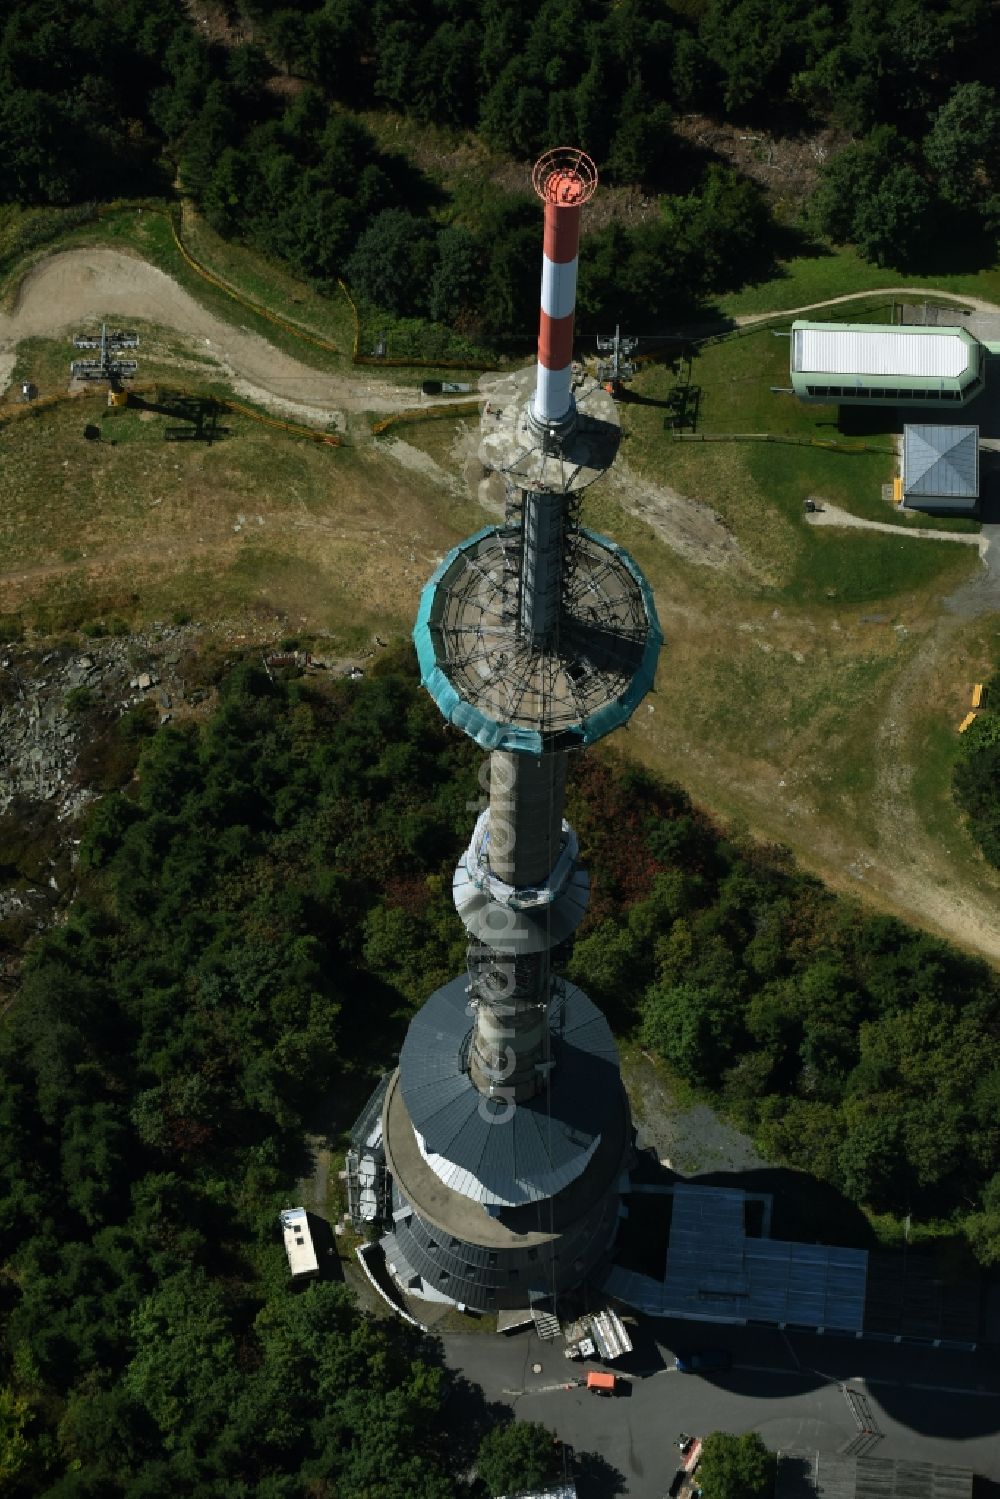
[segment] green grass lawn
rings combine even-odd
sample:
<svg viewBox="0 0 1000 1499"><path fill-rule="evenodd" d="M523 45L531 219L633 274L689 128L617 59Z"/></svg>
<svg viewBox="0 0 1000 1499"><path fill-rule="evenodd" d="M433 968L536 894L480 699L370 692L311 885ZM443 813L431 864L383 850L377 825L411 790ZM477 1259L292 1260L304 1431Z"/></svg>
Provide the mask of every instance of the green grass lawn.
<svg viewBox="0 0 1000 1499"><path fill-rule="evenodd" d="M80 223L92 221L94 217L93 210L88 206L72 208L32 208L13 203L0 204L0 286L4 285L12 274L39 254L51 253L61 239Z"/></svg>
<svg viewBox="0 0 1000 1499"><path fill-rule="evenodd" d="M957 730L956 714L949 717L941 704L930 704L916 731L919 737L921 753L916 765L913 786L915 804L920 808L921 820L925 829L957 858L961 856L970 868L979 869L981 857L964 824L957 820L951 787L953 771L961 743Z"/></svg>
<svg viewBox="0 0 1000 1499"><path fill-rule="evenodd" d="M928 694L919 704L912 726L912 739L917 751L913 756L912 799L924 830L949 856L950 864L969 880L980 883L984 892L997 887L997 873L987 867L963 817L959 816L952 790L952 778L962 741L957 729L969 708L973 683L987 679L995 668L1000 650L995 618L988 615L964 624L951 643L942 673L945 688L938 695Z"/></svg>
<svg viewBox="0 0 1000 1499"><path fill-rule="evenodd" d="M479 367L499 367L504 356L490 343L469 337L442 324L415 317L407 317L360 303L358 308L360 321L359 350L362 357L376 358L376 350L381 344L384 348L388 371L394 370L393 359L410 361L406 368L419 368L432 378L448 380L476 380ZM435 368L434 360L442 361L444 368ZM366 368L377 369L379 364L369 364ZM468 366L461 366L461 360L471 361Z"/></svg>
<svg viewBox="0 0 1000 1499"><path fill-rule="evenodd" d="M977 529L975 522L960 518L929 519L905 513L883 501L882 490L897 470L894 442L897 414L887 408L886 430L859 440L838 429L838 407L809 405L770 389L788 383L788 341L765 329L705 347L678 373L668 364L646 364L632 386L636 398L622 406L626 455L639 471L713 507L732 529L767 590L786 602L866 603L966 575L977 564L974 549L871 532L864 534L808 526L802 505L807 496L826 501L858 515L902 528ZM665 429L668 395L688 380L700 390L696 430L700 434L769 434L797 441L786 442L688 440ZM833 442L841 447L810 446Z"/></svg>
<svg viewBox="0 0 1000 1499"><path fill-rule="evenodd" d="M221 237L186 202L183 213L183 240L186 248L198 262L249 299L311 334L334 343L342 356L350 356L354 337L354 317L348 300L339 289L328 296L294 275L285 267L247 246Z"/></svg>
<svg viewBox="0 0 1000 1499"><path fill-rule="evenodd" d="M157 403L169 405L185 397L217 397L225 401L231 391L216 363L204 360L196 343L187 337L134 318L129 326L140 335L137 378L127 384L133 394L135 405L123 410L107 411L105 383L95 382L89 395L80 395L90 413L85 420L93 421L95 410L100 421L110 423L106 434L109 441L128 442L139 436L148 441L149 429L137 427L137 411L143 406L155 408ZM18 392L23 381L32 381L40 398L64 398L68 391L71 358L78 357L68 336L64 339L31 338L22 340L18 346L12 381L5 401L0 402L0 415L16 416L20 421L33 419L21 413ZM218 423L232 431L248 432L251 424L236 413L219 411ZM273 417L264 406L243 397L240 404ZM165 411L163 417L175 425L182 425L186 416Z"/></svg>
<svg viewBox="0 0 1000 1499"><path fill-rule="evenodd" d="M321 348L250 309L192 270L177 248L165 213L126 208L110 211L96 221L80 224L43 245L32 245L28 225L9 226L7 244L28 244L21 254L3 255L4 238L0 226L0 286L4 302L9 306L25 273L42 259L60 250L96 245L139 255L172 277L200 303L224 320L257 333L275 346L318 369L334 371L349 367L353 340L353 315L341 291L328 299L255 252L220 239L192 214L186 214L185 238L191 237L190 251L213 272L251 300L266 306L307 331L337 344L336 354Z"/></svg>
<svg viewBox="0 0 1000 1499"><path fill-rule="evenodd" d="M882 288L909 287L931 288L959 296L973 296L1000 304L1000 266L973 273L903 273L891 268L881 268L864 261L852 247L837 247L818 255L797 257L782 264L777 276L720 299L719 308L729 317L811 305L830 298Z"/></svg>
<svg viewBox="0 0 1000 1499"><path fill-rule="evenodd" d="M750 567L693 567L659 544L640 518L615 516L614 492L588 494L584 507L588 520L632 549L662 603L666 643L651 714L638 714L633 737L652 762L729 816L750 813L755 826L799 847L805 828L817 829L816 842L843 828L855 848L878 845L878 733L894 683L926 646L944 598L980 566L976 548L905 536L906 525L938 526L937 519L902 517L881 495L896 466L891 431L873 435L869 452L837 428L838 408L806 405L768 389L787 382L788 343L764 331L704 348L692 361L689 379L702 390L697 429L715 433L776 433L804 440L803 444L676 441L664 425L666 396L688 372L646 364L632 387L639 399L622 403L623 455L636 473L710 507L729 526ZM805 518L803 501L808 495L893 527L891 533L813 526ZM941 807L941 836L954 824L954 808ZM846 445L840 451L808 444L832 438Z"/></svg>
<svg viewBox="0 0 1000 1499"><path fill-rule="evenodd" d="M191 340L138 319L131 319L128 326L139 334L139 347L135 354L139 367L133 386L147 386L157 383L208 390L214 383L218 394L222 392L217 364L203 360ZM66 395L70 381L70 365L73 358L95 358L95 351L76 351L68 333L63 339L41 338L22 339L18 346L12 382L5 405L17 404L15 393L23 381L29 380L36 386L39 397ZM95 381L93 389L95 396L106 397L106 384ZM95 323L89 331L100 331Z"/></svg>

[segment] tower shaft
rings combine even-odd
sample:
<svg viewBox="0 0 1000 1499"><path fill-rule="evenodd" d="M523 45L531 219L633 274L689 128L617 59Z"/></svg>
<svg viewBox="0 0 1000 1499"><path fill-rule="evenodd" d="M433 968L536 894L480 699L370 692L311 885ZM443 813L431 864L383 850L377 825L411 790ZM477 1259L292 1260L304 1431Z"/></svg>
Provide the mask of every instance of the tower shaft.
<svg viewBox="0 0 1000 1499"><path fill-rule="evenodd" d="M514 887L533 887L543 882L553 869L560 852L567 762L566 753L552 752L531 756L495 750L490 758L489 841L489 865L499 879Z"/></svg>
<svg viewBox="0 0 1000 1499"><path fill-rule="evenodd" d="M470 1057L470 1076L480 1092L521 1101L540 1089L549 1068L547 1007L551 989L549 952L554 943L551 930L533 931L535 950L530 956L520 950L516 913L553 874L562 849L566 754L547 752L534 756L495 750L491 756L488 828L484 845L488 869L497 882L491 890L497 934L505 936L502 947L492 948L488 929L480 937L490 957L485 966L490 978L474 983L477 1007ZM576 415L572 394L572 356L581 207L593 191L594 179L581 169L584 157L567 153L554 168L546 168L535 184L544 202L544 234L536 381L530 416L551 443L574 428ZM564 488L524 488L521 497L520 575L514 637L525 650L547 649L557 641L566 563L568 501Z"/></svg>
<svg viewBox="0 0 1000 1499"><path fill-rule="evenodd" d="M563 585L565 553L566 498L563 494L526 491L523 497L523 521L518 619L518 631L533 645L542 645L552 637L557 625Z"/></svg>
<svg viewBox="0 0 1000 1499"><path fill-rule="evenodd" d="M537 364L509 378L510 395L483 430L481 456L504 480L510 506L506 523L476 532L443 557L423 593L414 632L422 680L445 716L490 754L489 797L454 874L454 903L469 936L468 973L435 990L412 1021L382 1111L386 1161L393 1182L392 1221L382 1242L390 1270L403 1287L487 1311L577 1286L606 1262L616 1227L621 1174L629 1155L630 1122L616 1050L607 1022L582 991L553 973L554 958L586 914L590 882L578 863L578 839L564 817L568 750L584 747L624 724L651 686L661 637L649 587L627 552L578 524L577 497L613 463L620 433L612 399L594 380L573 383L572 354L580 211L597 186L596 168L582 152L561 147L539 160L532 179L546 210Z"/></svg>
<svg viewBox="0 0 1000 1499"><path fill-rule="evenodd" d="M548 1005L551 978L548 953L541 953L519 966L516 959L501 957L489 977L500 980L495 991L488 980L479 986L475 1025L470 1048L469 1070L472 1083L485 1098L500 1098L512 1104L526 1102L541 1089L550 1063Z"/></svg>
<svg viewBox="0 0 1000 1499"><path fill-rule="evenodd" d="M520 1102L534 1095L543 1086L549 1064L547 1007L552 989L548 945L533 953L520 953L515 942L501 950L490 945L488 936L476 946L473 959L477 1008L470 1054L470 1077L481 1093ZM545 753L536 757L495 750L490 757L490 795L486 847L489 870L512 891L512 901L543 884L550 877L562 850L566 768L566 753ZM496 922L516 937L516 911L497 903Z"/></svg>

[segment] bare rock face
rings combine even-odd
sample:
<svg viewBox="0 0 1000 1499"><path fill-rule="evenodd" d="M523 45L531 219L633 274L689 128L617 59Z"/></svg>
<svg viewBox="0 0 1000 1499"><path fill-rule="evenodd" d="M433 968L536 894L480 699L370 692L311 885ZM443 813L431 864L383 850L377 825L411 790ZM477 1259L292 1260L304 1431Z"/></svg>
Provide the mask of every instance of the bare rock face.
<svg viewBox="0 0 1000 1499"><path fill-rule="evenodd" d="M141 701L162 711L185 701L185 685L180 673L192 628L163 625L142 634L102 638L88 643L85 651L69 640L52 647L24 643L0 645L0 926L23 933L43 928L72 891L80 816L99 794L93 783L101 755L101 738L114 731L115 721ZM0 940L0 1003L4 996L5 960Z"/></svg>

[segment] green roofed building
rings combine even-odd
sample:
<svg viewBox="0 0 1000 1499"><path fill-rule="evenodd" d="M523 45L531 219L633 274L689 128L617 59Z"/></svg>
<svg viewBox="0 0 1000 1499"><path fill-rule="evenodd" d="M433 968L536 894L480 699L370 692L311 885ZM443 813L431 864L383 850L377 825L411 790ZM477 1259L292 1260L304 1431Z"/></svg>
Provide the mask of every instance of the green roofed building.
<svg viewBox="0 0 1000 1499"><path fill-rule="evenodd" d="M845 404L949 404L952 408L966 404L984 388L985 347L963 328L853 324L798 320L792 324L790 372L793 390L802 401Z"/></svg>

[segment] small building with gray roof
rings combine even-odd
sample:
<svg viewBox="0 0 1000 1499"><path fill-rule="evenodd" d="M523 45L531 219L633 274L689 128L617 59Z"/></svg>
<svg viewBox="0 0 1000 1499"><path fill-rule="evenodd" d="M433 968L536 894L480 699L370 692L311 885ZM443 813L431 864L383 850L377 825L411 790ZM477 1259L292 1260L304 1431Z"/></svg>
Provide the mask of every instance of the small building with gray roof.
<svg viewBox="0 0 1000 1499"><path fill-rule="evenodd" d="M976 510L979 494L979 429L975 426L905 424L903 431L902 503L907 508L932 511L971 514Z"/></svg>

